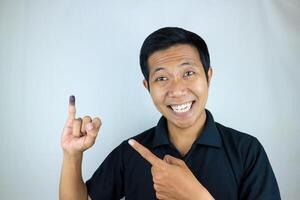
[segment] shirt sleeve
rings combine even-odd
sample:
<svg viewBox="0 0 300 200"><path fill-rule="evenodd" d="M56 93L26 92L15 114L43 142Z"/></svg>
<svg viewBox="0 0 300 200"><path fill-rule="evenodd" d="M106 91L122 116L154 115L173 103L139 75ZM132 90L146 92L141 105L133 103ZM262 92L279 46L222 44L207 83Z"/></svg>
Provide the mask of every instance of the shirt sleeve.
<svg viewBox="0 0 300 200"><path fill-rule="evenodd" d="M253 199L258 200L279 200L281 199L279 190L277 182L275 176L268 158L266 153L263 147L259 141L255 138L254 138L248 149L245 160L244 165L244 172L240 187L240 195L239 193L240 199L244 199L251 200Z"/></svg>
<svg viewBox="0 0 300 200"><path fill-rule="evenodd" d="M117 146L105 159L92 176L86 183L88 193L92 200L118 200L124 197L124 187L123 162L121 145Z"/></svg>

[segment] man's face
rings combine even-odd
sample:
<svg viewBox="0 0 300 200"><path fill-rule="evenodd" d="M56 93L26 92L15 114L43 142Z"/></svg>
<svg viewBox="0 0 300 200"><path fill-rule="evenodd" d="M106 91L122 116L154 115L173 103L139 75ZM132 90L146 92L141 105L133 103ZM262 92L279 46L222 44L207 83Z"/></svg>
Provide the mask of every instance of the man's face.
<svg viewBox="0 0 300 200"><path fill-rule="evenodd" d="M210 67L208 74L208 81L207 81L204 69L200 59L199 54L196 48L187 44L177 44L165 50L156 51L148 58L149 74L149 86L146 80L144 80L144 86L150 89L150 94L155 105L159 112L166 117L167 121L179 128L189 128L196 124L205 111L204 110L208 95L208 82L211 80L212 70Z"/></svg>

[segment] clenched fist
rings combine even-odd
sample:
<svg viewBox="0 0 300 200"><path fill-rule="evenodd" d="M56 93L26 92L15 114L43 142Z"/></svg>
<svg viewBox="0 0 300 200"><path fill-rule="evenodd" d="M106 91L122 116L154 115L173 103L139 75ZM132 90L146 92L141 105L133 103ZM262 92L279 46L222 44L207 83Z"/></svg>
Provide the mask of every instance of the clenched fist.
<svg viewBox="0 0 300 200"><path fill-rule="evenodd" d="M68 114L68 118L63 129L61 140L61 146L64 152L69 155L73 155L82 154L86 149L90 148L94 144L100 128L101 124L101 120L97 117L92 119L90 116L85 116L83 119L79 118L75 119L76 112L75 101L75 97L71 95L69 99Z"/></svg>

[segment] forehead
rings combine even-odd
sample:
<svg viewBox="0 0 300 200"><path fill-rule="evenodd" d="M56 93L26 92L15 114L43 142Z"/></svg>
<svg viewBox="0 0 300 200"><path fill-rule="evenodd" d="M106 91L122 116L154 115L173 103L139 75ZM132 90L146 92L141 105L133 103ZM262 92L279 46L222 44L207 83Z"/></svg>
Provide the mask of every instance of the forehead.
<svg viewBox="0 0 300 200"><path fill-rule="evenodd" d="M193 46L188 44L177 44L163 50L156 51L152 54L150 56L148 59L148 64L149 68L151 68L161 66L167 63L177 62L184 61L188 61L199 62L201 63L199 56L198 50Z"/></svg>

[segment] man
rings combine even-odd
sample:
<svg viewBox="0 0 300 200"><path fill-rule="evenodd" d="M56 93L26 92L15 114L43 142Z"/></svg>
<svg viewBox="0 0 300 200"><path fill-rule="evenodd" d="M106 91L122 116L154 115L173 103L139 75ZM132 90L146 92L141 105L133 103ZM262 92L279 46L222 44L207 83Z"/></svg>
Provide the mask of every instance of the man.
<svg viewBox="0 0 300 200"><path fill-rule="evenodd" d="M81 172L81 167L83 152L94 144L101 123L100 119L87 116L82 119L75 119L75 96L70 96L69 116L62 134L61 143L64 154L60 186L60 199L84 200L88 199L97 200L107 200L120 199L125 196L127 200L176 199L180 200L223 199L280 199L279 189L269 161L263 147L255 137L237 131L215 122L211 113L205 107L208 95L208 91L212 76L208 49L203 39L196 34L180 28L169 27L157 30L148 36L142 46L140 54L140 63L144 79L143 84L149 92L158 111L163 115L156 126L122 143L111 152L89 180L85 184L82 179Z"/></svg>

